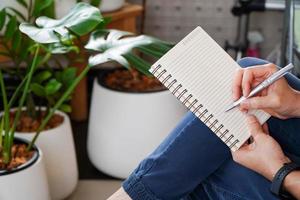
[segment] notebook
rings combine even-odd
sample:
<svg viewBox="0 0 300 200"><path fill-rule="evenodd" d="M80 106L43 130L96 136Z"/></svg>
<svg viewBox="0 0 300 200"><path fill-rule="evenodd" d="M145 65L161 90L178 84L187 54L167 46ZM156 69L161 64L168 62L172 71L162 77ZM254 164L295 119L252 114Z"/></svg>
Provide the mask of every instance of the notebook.
<svg viewBox="0 0 300 200"><path fill-rule="evenodd" d="M250 137L250 133L247 131L246 116L237 108L225 113L226 108L232 103L231 87L233 77L236 71L240 66L206 33L201 27L197 27L151 67L149 71L158 79L192 112L204 123L233 151L237 150ZM260 110L252 110L251 113L255 115L262 125L271 116Z"/></svg>

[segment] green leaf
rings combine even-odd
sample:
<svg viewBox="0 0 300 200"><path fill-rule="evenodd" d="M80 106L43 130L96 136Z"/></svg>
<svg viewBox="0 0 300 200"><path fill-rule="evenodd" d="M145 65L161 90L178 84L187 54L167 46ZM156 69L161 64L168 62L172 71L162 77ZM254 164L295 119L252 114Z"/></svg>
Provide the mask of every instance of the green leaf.
<svg viewBox="0 0 300 200"><path fill-rule="evenodd" d="M47 70L48 71L43 71L34 76L33 81L35 83L42 84L44 81L48 80L51 76L52 78L52 74L51 72Z"/></svg>
<svg viewBox="0 0 300 200"><path fill-rule="evenodd" d="M108 24L112 21L112 17L104 17L102 22L96 27L96 30L103 29L105 29Z"/></svg>
<svg viewBox="0 0 300 200"><path fill-rule="evenodd" d="M62 73L62 81L63 85L67 86L66 87L72 83L76 77L77 68L73 67L68 67L67 69L66 67Z"/></svg>
<svg viewBox="0 0 300 200"><path fill-rule="evenodd" d="M90 0L90 4L94 6L99 7L100 3L101 5L101 0Z"/></svg>
<svg viewBox="0 0 300 200"><path fill-rule="evenodd" d="M18 48L19 49L21 42L22 37L21 39L21 33L17 30L16 30L13 36L12 44L12 48L15 52Z"/></svg>
<svg viewBox="0 0 300 200"><path fill-rule="evenodd" d="M146 75L150 76L152 75L149 71L149 70L151 66L151 64L138 57L131 53L128 53L123 56L133 65L131 66L133 66L139 71Z"/></svg>
<svg viewBox="0 0 300 200"><path fill-rule="evenodd" d="M32 15L35 17L38 17L43 10L50 6L53 2L53 0L35 0L34 3Z"/></svg>
<svg viewBox="0 0 300 200"><path fill-rule="evenodd" d="M46 95L45 88L41 85L37 83L32 83L30 89L31 87L32 92L37 96L41 97L45 97Z"/></svg>
<svg viewBox="0 0 300 200"><path fill-rule="evenodd" d="M55 34L58 33L61 37L66 38L71 38L70 34L68 30L70 30L75 33L79 36L85 35L91 31L102 21L102 17L98 8L92 6L86 3L77 3L71 10L68 14L61 19L55 20L57 19L53 19L46 17L40 17L36 19L36 26L28 23L22 23L19 27L21 31L27 35L32 39L39 43L51 43L60 42L60 38Z"/></svg>
<svg viewBox="0 0 300 200"><path fill-rule="evenodd" d="M4 39L7 40L11 39L12 38L17 26L17 21L16 16L12 16L9 21L6 27L7 27L4 35Z"/></svg>
<svg viewBox="0 0 300 200"><path fill-rule="evenodd" d="M0 30L2 30L3 26L4 28L6 17L6 13L5 9L2 9L0 12Z"/></svg>
<svg viewBox="0 0 300 200"><path fill-rule="evenodd" d="M19 4L26 8L28 8L27 2L24 0L16 0Z"/></svg>
<svg viewBox="0 0 300 200"><path fill-rule="evenodd" d="M48 51L52 53L53 54L64 54L69 52L73 52L72 51L76 53L80 53L78 52L80 51L78 47L74 45L63 45L62 43L56 42L57 43L52 43L47 45L47 47Z"/></svg>
<svg viewBox="0 0 300 200"><path fill-rule="evenodd" d="M62 79L63 79L62 74L62 72L61 71L57 71L56 73L55 71L55 77L57 81L62 82L63 82Z"/></svg>
<svg viewBox="0 0 300 200"><path fill-rule="evenodd" d="M85 48L91 50L96 51L97 54L89 58L89 66L93 66L107 62L111 61L115 61L127 68L130 68L131 64L146 75L151 75L148 71L150 64L144 60L137 56L133 54L133 49L137 48L151 56L158 58L162 56L165 52L171 48L167 43L158 39L148 36L144 35L136 36L132 33L116 30L97 30L91 34L90 38Z"/></svg>
<svg viewBox="0 0 300 200"><path fill-rule="evenodd" d="M46 16L51 18L55 18L55 1L51 1L53 2L47 7L43 10L42 11L40 15L38 16Z"/></svg>
<svg viewBox="0 0 300 200"><path fill-rule="evenodd" d="M60 110L66 113L70 113L72 110L71 106L66 104L62 104L59 108L59 110Z"/></svg>
<svg viewBox="0 0 300 200"><path fill-rule="evenodd" d="M62 84L55 79L51 79L47 84L45 87L45 91L47 96L53 95L54 94L59 91L59 90L62 86Z"/></svg>

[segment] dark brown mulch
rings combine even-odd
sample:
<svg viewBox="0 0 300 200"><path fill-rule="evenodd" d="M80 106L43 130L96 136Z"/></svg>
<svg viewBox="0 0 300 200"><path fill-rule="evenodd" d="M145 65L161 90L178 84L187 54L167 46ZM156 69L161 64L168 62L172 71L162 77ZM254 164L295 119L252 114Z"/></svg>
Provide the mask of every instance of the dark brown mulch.
<svg viewBox="0 0 300 200"><path fill-rule="evenodd" d="M164 86L155 78L146 76L135 70L117 70L107 75L105 79L105 84L109 87L113 89L118 90L132 92L145 92L156 91L164 89Z"/></svg>
<svg viewBox="0 0 300 200"><path fill-rule="evenodd" d="M20 119L17 125L16 130L18 132L36 132L42 121L45 115L45 112L41 112L36 118L33 118L27 115L27 114L24 110L21 115ZM64 119L63 116L56 114L49 120L44 130L47 130L52 129L59 126L59 125L63 123ZM15 116L16 113L14 112L13 111L10 115L10 120L11 124L13 123Z"/></svg>
<svg viewBox="0 0 300 200"><path fill-rule="evenodd" d="M16 168L19 166L24 164L31 159L34 153L34 151L26 151L26 147L28 147L24 144L14 144L12 148L12 155L11 153L12 158L11 162L8 164L7 165L3 163L3 159L1 150L0 152L0 170L11 170Z"/></svg>

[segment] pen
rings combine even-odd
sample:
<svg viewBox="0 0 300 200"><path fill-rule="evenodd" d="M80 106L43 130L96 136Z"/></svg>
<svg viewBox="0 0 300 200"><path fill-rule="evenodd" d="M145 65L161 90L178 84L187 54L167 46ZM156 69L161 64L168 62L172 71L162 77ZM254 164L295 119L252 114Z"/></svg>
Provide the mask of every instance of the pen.
<svg viewBox="0 0 300 200"><path fill-rule="evenodd" d="M291 63L286 66L282 68L278 71L273 74L257 86L253 89L247 97L243 96L239 99L236 101L225 110L225 112L227 112L231 110L242 103L245 99L249 98L255 95L275 82L288 73L289 69L290 70L295 66Z"/></svg>

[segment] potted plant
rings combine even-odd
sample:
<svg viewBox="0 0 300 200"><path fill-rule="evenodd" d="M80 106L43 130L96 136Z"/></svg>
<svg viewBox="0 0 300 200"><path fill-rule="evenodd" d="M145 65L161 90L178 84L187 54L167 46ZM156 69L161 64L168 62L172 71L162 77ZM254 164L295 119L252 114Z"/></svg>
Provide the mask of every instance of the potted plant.
<svg viewBox="0 0 300 200"><path fill-rule="evenodd" d="M26 35L21 35L23 41L28 41L29 44L34 44L39 46L39 51L36 64L39 69L34 69L33 73L25 99L25 103L16 127L15 136L32 140L29 150L35 142L42 150L45 156L46 171L48 176L51 195L51 199L62 199L68 196L76 187L78 176L78 172L73 137L69 117L63 112L70 112L70 107L68 104L72 92L75 87L88 71L88 68L82 72L76 78L76 69L69 67L55 71L48 66L50 62L56 59L55 54L65 54L71 51L79 52L81 50L75 45L75 41L92 30L102 22L102 17L98 9L89 5L84 3L80 3L75 6L66 16L61 19L57 20L45 17L39 17L35 19L37 26L31 25L33 18L28 22L21 23L20 30ZM14 30L9 32L18 32L18 23L10 23L15 18L8 14L8 20L7 30L10 24L13 24ZM27 46L21 45L22 49L13 54L17 56L29 49L33 48L29 45ZM11 110L11 116L12 120L17 119L17 110ZM20 63L26 64L29 54ZM26 77L21 72L20 77L24 80ZM12 49L7 44L8 50ZM13 35L10 40L14 41Z"/></svg>
<svg viewBox="0 0 300 200"><path fill-rule="evenodd" d="M133 168L140 160L143 157L153 149L176 123L185 111L185 108L173 98L171 94L160 85L156 79L147 77L150 75L148 71L150 64L132 52L134 48L146 54L159 58L173 46L154 38L143 35L135 37L130 33L116 30L107 30L100 28L92 33L86 48L98 53L89 58L88 65L81 74L86 74L91 67L97 65L110 61L116 61L129 69L135 67L138 71L147 74L143 76L136 71L117 71L117 79L121 76L134 77L133 81L136 87L140 85L148 85L148 88L142 87L140 91L136 91L122 89L123 93L109 84L98 84L102 81L95 81L91 108L88 141L88 150L90 159L97 168L111 175L118 177L126 177ZM42 20L37 20L37 26L27 24L21 26L21 30L34 40L40 43L46 41L51 43L60 41L69 30L68 27L61 32L61 27L57 27L54 19L48 22L49 18L42 18ZM118 85L125 86L127 84L132 85L132 81L123 80ZM130 138L135 138L141 145L132 145ZM149 125L149 116L151 116L151 120L158 119L152 123L158 124L154 126ZM133 120L139 115L141 126ZM125 120L132 119L132 124L128 123L121 123ZM72 36L77 35L75 30L71 30ZM105 80L113 73L108 73L103 80ZM144 110L152 104L151 110ZM119 133L123 133L122 137L117 138ZM161 109L165 109L165 113L161 114ZM88 4L80 3L76 5L86 5ZM119 111L112 107L121 108ZM123 141L120 143L113 143L116 141ZM59 37L54 33L59 32ZM126 151L131 154L126 156ZM120 126L121 130L115 128ZM156 116L159 110L160 115ZM101 91L96 89L101 87ZM117 149L115 145L120 145ZM123 152L125 146L127 150ZM121 157L125 159L118 159ZM98 98L99 94L101 99Z"/></svg>
<svg viewBox="0 0 300 200"><path fill-rule="evenodd" d="M173 46L167 43L145 35L136 36L132 33L115 30L99 30L92 33L86 48L97 52L95 56L90 57L89 62L92 65L96 65L111 61L115 61L129 70L117 68L112 70L105 70L94 82L90 114L88 136L88 155L93 164L100 170L112 176L120 178L126 178L138 163L157 146L175 125L187 110L149 73L150 63L141 57L141 53L156 58L160 58Z"/></svg>
<svg viewBox="0 0 300 200"><path fill-rule="evenodd" d="M5 199L16 200L25 197L32 200L39 200L41 199L50 200L50 194L48 188L47 178L43 162L44 157L40 149L32 144L30 145L28 141L15 137L15 130L22 111L21 108L23 107L37 61L37 54L39 47L35 46L35 51L34 58L30 67L29 68L25 78L14 93L12 98L8 100L6 93L7 89L4 82L2 70L0 68L0 85L4 110L0 118L0 185L1 189L0 198ZM17 112L16 110L16 116L12 122L10 119L10 108L19 97Z"/></svg>

